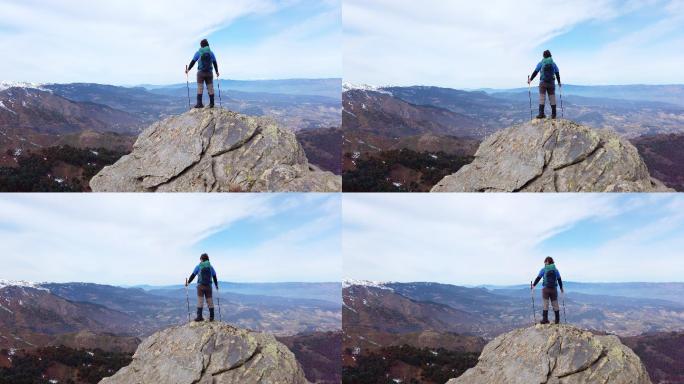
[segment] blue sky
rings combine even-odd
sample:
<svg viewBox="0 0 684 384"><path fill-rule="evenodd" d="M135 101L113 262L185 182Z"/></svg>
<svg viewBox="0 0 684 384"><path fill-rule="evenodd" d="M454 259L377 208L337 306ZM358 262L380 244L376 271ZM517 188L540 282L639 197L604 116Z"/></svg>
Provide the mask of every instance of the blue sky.
<svg viewBox="0 0 684 384"><path fill-rule="evenodd" d="M159 195L125 194L62 195L30 194L0 196L0 262L0 279L39 281L81 281L125 285L149 284L158 285L181 283L192 271L201 253L208 252L221 280L238 282L341 281L341 198L334 194L163 194Z"/></svg>
<svg viewBox="0 0 684 384"><path fill-rule="evenodd" d="M530 280L541 267L545 256L554 257L566 280L590 282L667 281L684 281L684 196L677 194L490 194L384 195L361 194L343 196L343 245L344 273L346 278L387 281L433 281L456 284L520 284Z"/></svg>
<svg viewBox="0 0 684 384"><path fill-rule="evenodd" d="M176 0L147 0L143 2L128 0L95 3L84 0L60 0L48 2L37 0L0 0L0 61L1 80L39 82L94 82L114 84L158 84L182 82L185 78L183 70L196 50L201 39L207 37L218 58L223 78L240 79L269 79L341 77L341 0L208 0L198 3Z"/></svg>
<svg viewBox="0 0 684 384"><path fill-rule="evenodd" d="M541 57L542 50L550 49L559 66L563 81L574 84L659 84L684 83L684 76L680 67L684 59L684 2L677 0L595 0L556 1L526 0L517 1L495 0L484 2L446 2L438 0L415 2L404 0L346 0L343 12L344 46L344 81L377 85L433 85L460 88L504 88L525 86L525 80Z"/></svg>

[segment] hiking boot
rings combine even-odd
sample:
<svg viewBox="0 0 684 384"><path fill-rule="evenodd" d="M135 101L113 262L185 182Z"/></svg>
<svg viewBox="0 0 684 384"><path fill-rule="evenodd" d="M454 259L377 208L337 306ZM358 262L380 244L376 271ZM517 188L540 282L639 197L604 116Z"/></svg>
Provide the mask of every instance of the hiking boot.
<svg viewBox="0 0 684 384"><path fill-rule="evenodd" d="M204 106L202 100L202 94L198 94L197 97L197 102L194 108L203 108Z"/></svg>
<svg viewBox="0 0 684 384"><path fill-rule="evenodd" d="M208 107L210 108L214 108L214 96L216 95L210 94L209 96L210 102Z"/></svg>
<svg viewBox="0 0 684 384"><path fill-rule="evenodd" d="M539 113L536 117L537 119L541 119L546 118L544 109L544 105L542 104L543 105L539 105Z"/></svg>
<svg viewBox="0 0 684 384"><path fill-rule="evenodd" d="M197 308L197 317L193 320L196 322L204 321L203 314L203 309L201 308Z"/></svg>
<svg viewBox="0 0 684 384"><path fill-rule="evenodd" d="M543 310L542 315L542 319L540 323L541 324L549 324L548 315L548 310Z"/></svg>
<svg viewBox="0 0 684 384"><path fill-rule="evenodd" d="M555 324L559 324L560 322L560 311L554 311L555 320Z"/></svg>
<svg viewBox="0 0 684 384"><path fill-rule="evenodd" d="M551 107L552 111L551 119L556 119L557 114L556 113L556 107L557 107L556 105L552 105Z"/></svg>
<svg viewBox="0 0 684 384"><path fill-rule="evenodd" d="M209 321L212 322L214 321L214 308L209 308Z"/></svg>

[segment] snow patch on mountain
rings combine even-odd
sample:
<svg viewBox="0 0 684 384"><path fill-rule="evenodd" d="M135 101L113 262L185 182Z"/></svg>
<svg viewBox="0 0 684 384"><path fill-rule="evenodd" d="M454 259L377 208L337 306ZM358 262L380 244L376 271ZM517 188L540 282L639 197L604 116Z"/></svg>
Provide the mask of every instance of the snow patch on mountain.
<svg viewBox="0 0 684 384"><path fill-rule="evenodd" d="M9 111L11 113L16 115L16 112L12 110L3 104L3 101L0 100L0 109L3 109Z"/></svg>
<svg viewBox="0 0 684 384"><path fill-rule="evenodd" d="M10 280L0 279L0 289L8 287L18 287L31 288L45 291L49 292L49 289L42 287L40 283L36 283L23 280Z"/></svg>
<svg viewBox="0 0 684 384"><path fill-rule="evenodd" d="M48 92L53 92L49 89L43 87L49 84L41 83L22 82L10 81L0 81L0 92L10 88L18 88L31 89L35 89Z"/></svg>
<svg viewBox="0 0 684 384"><path fill-rule="evenodd" d="M391 93L383 89L385 87L380 87L367 84L355 84L347 82L343 82L343 92L354 90L371 91L391 95Z"/></svg>
<svg viewBox="0 0 684 384"><path fill-rule="evenodd" d="M353 286L361 286L370 287L389 290L393 291L393 289L389 287L385 286L385 284L389 284L389 282L371 281L367 280L345 279L343 282L343 288L347 288Z"/></svg>

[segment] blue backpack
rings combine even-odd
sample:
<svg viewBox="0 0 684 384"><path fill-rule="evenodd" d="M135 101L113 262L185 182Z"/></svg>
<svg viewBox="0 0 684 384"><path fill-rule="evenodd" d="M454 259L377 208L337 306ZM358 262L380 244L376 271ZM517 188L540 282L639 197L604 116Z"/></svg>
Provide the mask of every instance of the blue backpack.
<svg viewBox="0 0 684 384"><path fill-rule="evenodd" d="M541 74L541 78L542 82L553 83L554 81L554 76L555 74L554 69L554 65L553 61L549 61L542 66Z"/></svg>
<svg viewBox="0 0 684 384"><path fill-rule="evenodd" d="M545 287L552 288L556 288L557 286L557 271L554 266L554 268L550 268L545 271L544 276L543 286Z"/></svg>
<svg viewBox="0 0 684 384"><path fill-rule="evenodd" d="M201 53L199 61L198 68L201 71L206 71L211 72L212 68L212 62L213 62L212 58L211 51L207 49L207 50Z"/></svg>
<svg viewBox="0 0 684 384"><path fill-rule="evenodd" d="M200 264L200 269L198 277L198 283L202 285L211 285L212 278L211 267L208 263L205 267Z"/></svg>

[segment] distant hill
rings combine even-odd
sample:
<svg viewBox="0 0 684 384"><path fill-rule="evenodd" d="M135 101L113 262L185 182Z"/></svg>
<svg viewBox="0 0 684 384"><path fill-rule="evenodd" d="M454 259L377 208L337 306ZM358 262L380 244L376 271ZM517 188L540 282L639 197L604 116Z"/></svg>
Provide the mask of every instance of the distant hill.
<svg viewBox="0 0 684 384"><path fill-rule="evenodd" d="M341 128L334 127L332 128L324 128L300 130L296 132L297 138L301 144L310 162L324 170L330 171L336 174L341 174L342 133Z"/></svg>
<svg viewBox="0 0 684 384"><path fill-rule="evenodd" d="M350 281L345 283L343 293L344 369L343 382L373 382L381 377L397 378L409 382L413 379L423 382L440 382L426 379L430 372L441 372L445 367L456 364L464 370L475 365L476 360L468 357L467 353L479 354L485 341L512 330L530 325L534 322L529 286L475 288L429 282L389 283ZM616 283L611 285L565 282L568 292L563 302L568 323L600 335L608 333L616 334L640 356L652 378L679 378L682 374L681 364L677 363L677 352L667 353L672 348L679 348L679 335L684 328L684 304L669 299L679 295L680 283ZM449 360L427 359L433 353L450 355ZM617 296L636 292L643 287L642 297ZM540 294L538 289L535 293L536 309L540 311ZM540 321L540 314L536 312L536 320ZM426 366L417 361L430 362Z"/></svg>
<svg viewBox="0 0 684 384"><path fill-rule="evenodd" d="M407 138L431 135L431 140L424 153L431 154L439 148L448 154L451 147L455 151L472 144L468 142L474 140L478 143L495 132L528 121L537 111L530 111L528 88L494 90L490 89L470 91L431 86L377 87L346 84L344 88L342 126L344 138L343 153L343 171L354 171L358 162L380 157L380 152L403 149L416 150L416 141ZM563 85L563 103L558 95L558 115L594 129L615 131L622 137L633 140L643 155L649 170L660 176L668 187L680 189L682 172L678 167L677 151L671 150L677 145L662 139L667 135L684 135L684 106L681 101L682 85L660 86L581 86ZM404 169L400 161L393 161L392 171L375 166L365 173L376 181L363 183L362 191L412 191L426 188L391 188L392 183L413 182L419 180L418 173L424 173L425 169ZM532 109L536 109L537 89L532 88ZM360 186L354 173L354 184ZM407 158L414 153L406 152Z"/></svg>
<svg viewBox="0 0 684 384"><path fill-rule="evenodd" d="M672 332L668 333L653 333L630 337L621 338L622 342L633 350L640 358L645 365L653 383L684 383L684 347L684 332Z"/></svg>
<svg viewBox="0 0 684 384"><path fill-rule="evenodd" d="M672 133L638 137L631 140L638 150L652 175L670 187L680 192L684 192L684 149L684 133Z"/></svg>
<svg viewBox="0 0 684 384"><path fill-rule="evenodd" d="M310 95L323 96L339 100L342 90L342 80L339 78L329 78L327 79L288 79L266 80L241 80L221 79L220 82L222 90L233 90L245 92L262 92L295 95ZM171 85L141 85L141 87L154 91L165 88L185 88L187 84L173 84Z"/></svg>

